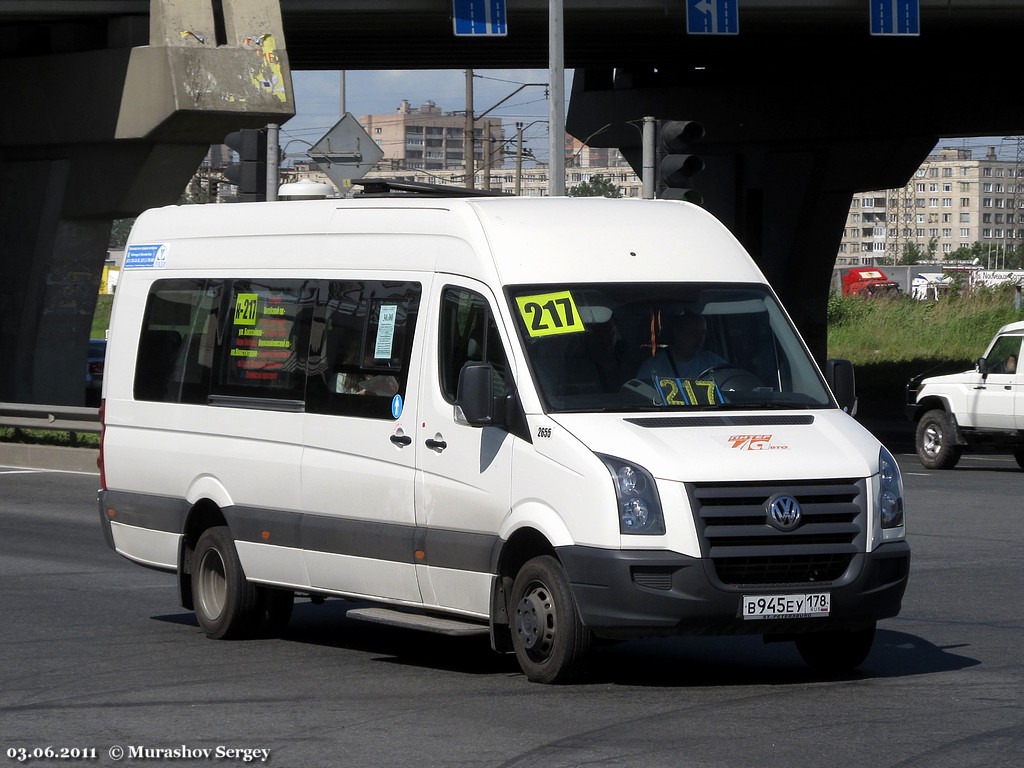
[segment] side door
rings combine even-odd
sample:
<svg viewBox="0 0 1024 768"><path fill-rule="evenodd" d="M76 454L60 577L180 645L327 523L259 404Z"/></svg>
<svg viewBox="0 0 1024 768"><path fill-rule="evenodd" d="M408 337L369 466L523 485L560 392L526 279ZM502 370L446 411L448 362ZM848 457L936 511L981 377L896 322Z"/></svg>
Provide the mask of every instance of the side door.
<svg viewBox="0 0 1024 768"><path fill-rule="evenodd" d="M1016 404L1020 391L1017 369L1017 363L1021 350L1021 335L1002 335L994 341L985 356L984 372L978 372L972 390L968 392L968 401L973 424L977 429L1008 430L1015 428L1020 410Z"/></svg>
<svg viewBox="0 0 1024 768"><path fill-rule="evenodd" d="M312 329L307 370L306 407L301 481L303 508L301 539L310 586L355 595L420 603L415 564L414 447L415 413L405 405L416 401L422 356L415 343L423 284L417 279L397 279L393 275L357 280L322 280Z"/></svg>
<svg viewBox="0 0 1024 768"><path fill-rule="evenodd" d="M417 554L420 587L425 603L483 617L488 614L491 559L497 545L499 525L509 512L514 437L501 427L472 427L455 420L455 406L459 373L466 362L485 361L494 366L493 389L495 395L504 394L515 384L507 353L508 336L496 317L496 298L482 283L452 277L437 280L430 302L429 332L436 335L433 351L423 361L416 439L416 521L423 535Z"/></svg>

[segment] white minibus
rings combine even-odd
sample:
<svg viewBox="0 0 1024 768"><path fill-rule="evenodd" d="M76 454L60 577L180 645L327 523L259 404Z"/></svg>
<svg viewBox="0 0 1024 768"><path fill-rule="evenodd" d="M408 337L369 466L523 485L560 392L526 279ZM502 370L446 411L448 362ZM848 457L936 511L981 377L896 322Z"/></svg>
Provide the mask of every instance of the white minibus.
<svg viewBox="0 0 1024 768"><path fill-rule="evenodd" d="M112 311L102 409L100 516L109 546L131 561L176 575L181 601L213 639L283 632L296 598L349 600L348 616L436 632L486 634L497 652L513 653L529 680L560 683L577 675L593 641L673 634L759 634L767 641L793 641L806 663L823 670L849 670L868 657L878 621L898 614L909 575L901 474L894 458L851 414L853 370L841 360L820 369L760 270L729 231L703 208L677 201L576 198L402 197L168 207L144 212L132 229Z"/></svg>

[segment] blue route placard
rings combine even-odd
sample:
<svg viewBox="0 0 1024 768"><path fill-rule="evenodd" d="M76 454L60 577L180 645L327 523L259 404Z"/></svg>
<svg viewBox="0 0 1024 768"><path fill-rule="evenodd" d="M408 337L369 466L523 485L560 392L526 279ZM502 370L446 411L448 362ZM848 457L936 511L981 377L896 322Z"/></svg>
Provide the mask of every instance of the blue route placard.
<svg viewBox="0 0 1024 768"><path fill-rule="evenodd" d="M452 0L454 33L457 36L507 36L507 25L505 0Z"/></svg>
<svg viewBox="0 0 1024 768"><path fill-rule="evenodd" d="M872 35L904 35L915 36L920 34L920 17L919 0L871 0L870 17L870 31Z"/></svg>
<svg viewBox="0 0 1024 768"><path fill-rule="evenodd" d="M687 0L687 33L691 35L705 34L714 35L736 35L739 31L738 8L738 0Z"/></svg>

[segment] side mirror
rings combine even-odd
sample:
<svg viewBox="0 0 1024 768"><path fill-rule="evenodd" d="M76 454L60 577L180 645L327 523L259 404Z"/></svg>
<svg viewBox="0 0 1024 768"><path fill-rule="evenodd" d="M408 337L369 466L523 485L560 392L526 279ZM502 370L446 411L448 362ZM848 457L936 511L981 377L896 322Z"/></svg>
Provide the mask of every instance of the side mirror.
<svg viewBox="0 0 1024 768"><path fill-rule="evenodd" d="M482 427L496 425L495 412L495 399L492 392L493 369L489 363L473 362L465 365L460 372L458 381L455 408L455 420L460 423Z"/></svg>
<svg viewBox="0 0 1024 768"><path fill-rule="evenodd" d="M851 416L856 415L857 403L854 367L850 361L842 359L833 359L826 361L826 379L840 407Z"/></svg>
<svg viewBox="0 0 1024 768"><path fill-rule="evenodd" d="M989 372L986 359L985 357L980 357L977 361L977 371L985 377Z"/></svg>

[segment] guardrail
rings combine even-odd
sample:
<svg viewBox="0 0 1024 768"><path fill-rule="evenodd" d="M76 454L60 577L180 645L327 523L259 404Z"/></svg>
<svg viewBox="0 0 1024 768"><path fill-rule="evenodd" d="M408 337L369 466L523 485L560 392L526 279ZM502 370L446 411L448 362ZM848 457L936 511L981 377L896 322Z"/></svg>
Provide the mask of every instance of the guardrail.
<svg viewBox="0 0 1024 768"><path fill-rule="evenodd" d="M0 403L0 427L100 433L99 409L79 406L60 406L36 404Z"/></svg>

